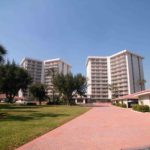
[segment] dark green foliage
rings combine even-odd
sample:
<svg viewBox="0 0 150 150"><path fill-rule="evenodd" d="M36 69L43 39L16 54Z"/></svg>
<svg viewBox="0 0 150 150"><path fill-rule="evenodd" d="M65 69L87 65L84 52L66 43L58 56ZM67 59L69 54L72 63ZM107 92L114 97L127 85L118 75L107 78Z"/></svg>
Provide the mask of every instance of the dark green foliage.
<svg viewBox="0 0 150 150"><path fill-rule="evenodd" d="M73 76L72 74L62 75L64 74L59 74L54 78L53 83L53 84L56 90L62 95L63 95L64 99L65 99L67 104L68 104L70 103L72 98L72 94L74 90L74 83Z"/></svg>
<svg viewBox="0 0 150 150"><path fill-rule="evenodd" d="M86 78L80 74L78 74L74 76L71 74L64 75L62 74L57 74L54 78L53 82L54 88L58 91L61 96L62 97L63 97L67 104L74 104L74 100L71 98L76 94L77 94L81 96L85 95L86 89Z"/></svg>
<svg viewBox="0 0 150 150"><path fill-rule="evenodd" d="M56 96L53 100L49 100L47 103L47 105L61 105L65 104L65 102L62 98L61 100L58 96L56 99Z"/></svg>
<svg viewBox="0 0 150 150"><path fill-rule="evenodd" d="M30 93L32 94L34 98L38 99L40 105L41 103L41 102L47 98L46 90L46 86L44 84L38 83L34 83L36 84L31 85L29 89Z"/></svg>
<svg viewBox="0 0 150 150"><path fill-rule="evenodd" d="M24 91L32 81L31 78L27 72L28 71L26 71L15 64L14 60L12 63L8 62L6 63L8 64L0 65L0 91L1 93L5 93L7 98L10 101L8 102L13 102L14 97L18 95L18 92L21 88Z"/></svg>
<svg viewBox="0 0 150 150"><path fill-rule="evenodd" d="M132 109L137 111L139 109L139 105L137 104L133 105L132 104Z"/></svg>
<svg viewBox="0 0 150 150"><path fill-rule="evenodd" d="M125 104L115 103L117 104L114 103L113 105L125 108L127 108L127 105Z"/></svg>
<svg viewBox="0 0 150 150"><path fill-rule="evenodd" d="M25 105L29 106L34 106L38 104L30 102Z"/></svg>
<svg viewBox="0 0 150 150"><path fill-rule="evenodd" d="M7 51L1 44L0 47L0 63L3 63L4 61L4 55L8 54L7 53Z"/></svg>
<svg viewBox="0 0 150 150"><path fill-rule="evenodd" d="M126 104L122 104L122 106L120 107L127 108L127 105Z"/></svg>
<svg viewBox="0 0 150 150"><path fill-rule="evenodd" d="M85 95L87 86L86 78L81 74L78 74L74 76L74 83L75 89L77 93L78 94L82 96L83 95Z"/></svg>
<svg viewBox="0 0 150 150"><path fill-rule="evenodd" d="M150 111L150 107L147 105L140 105L136 104L132 106L133 110L139 111L142 112L149 112Z"/></svg>

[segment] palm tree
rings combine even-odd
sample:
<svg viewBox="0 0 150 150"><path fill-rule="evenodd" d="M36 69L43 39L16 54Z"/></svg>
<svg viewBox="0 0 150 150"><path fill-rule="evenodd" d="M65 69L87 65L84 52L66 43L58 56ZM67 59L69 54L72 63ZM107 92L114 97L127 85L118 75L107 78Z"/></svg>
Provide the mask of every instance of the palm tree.
<svg viewBox="0 0 150 150"><path fill-rule="evenodd" d="M112 98L116 98L119 97L119 93L118 88L115 84L108 84L108 88L111 92L112 94Z"/></svg>
<svg viewBox="0 0 150 150"><path fill-rule="evenodd" d="M53 84L53 82L54 78L58 72L58 69L56 68L49 68L47 71L47 76L50 76L51 78L51 82L52 86L50 87L52 91L52 98L54 101L55 94L55 90Z"/></svg>
<svg viewBox="0 0 150 150"><path fill-rule="evenodd" d="M21 68L13 62L12 63L8 61L5 65L0 65L0 92L5 93L7 98L8 99L10 103L12 103L14 98L18 93L18 92L21 88L22 91L26 90L28 86L32 81L30 76L27 72L27 71L22 68Z"/></svg>
<svg viewBox="0 0 150 150"><path fill-rule="evenodd" d="M7 51L1 44L0 46L0 63L4 62L4 55L8 54L7 53Z"/></svg>
<svg viewBox="0 0 150 150"><path fill-rule="evenodd" d="M145 87L146 80L145 79L141 79L139 80L138 81L139 86L140 84L141 90L143 90L144 85Z"/></svg>

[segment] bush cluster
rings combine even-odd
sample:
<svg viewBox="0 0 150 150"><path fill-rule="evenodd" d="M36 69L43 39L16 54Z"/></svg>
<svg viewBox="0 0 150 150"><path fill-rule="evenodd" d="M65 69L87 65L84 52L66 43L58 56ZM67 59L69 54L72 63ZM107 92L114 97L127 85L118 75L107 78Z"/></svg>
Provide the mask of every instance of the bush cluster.
<svg viewBox="0 0 150 150"><path fill-rule="evenodd" d="M147 105L140 105L136 104L132 106L133 110L143 112L149 112L150 111L150 107Z"/></svg>
<svg viewBox="0 0 150 150"><path fill-rule="evenodd" d="M60 98L55 96L53 100L51 97L47 103L47 105L65 105L66 104L66 100L64 98Z"/></svg>
<svg viewBox="0 0 150 150"><path fill-rule="evenodd" d="M25 105L32 106L36 106L38 104L30 102Z"/></svg>
<svg viewBox="0 0 150 150"><path fill-rule="evenodd" d="M127 108L127 105L126 104L114 103L113 105L125 108Z"/></svg>

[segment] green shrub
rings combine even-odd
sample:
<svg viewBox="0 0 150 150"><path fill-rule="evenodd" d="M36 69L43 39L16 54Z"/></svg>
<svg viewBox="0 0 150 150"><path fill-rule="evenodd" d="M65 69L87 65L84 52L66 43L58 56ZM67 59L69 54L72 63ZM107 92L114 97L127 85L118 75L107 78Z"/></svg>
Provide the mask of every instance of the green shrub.
<svg viewBox="0 0 150 150"><path fill-rule="evenodd" d="M133 110L143 112L149 112L150 111L150 107L147 105L140 105L136 104L132 106Z"/></svg>
<svg viewBox="0 0 150 150"><path fill-rule="evenodd" d="M125 104L116 103L114 104L113 105L125 108L127 108L127 105Z"/></svg>
<svg viewBox="0 0 150 150"><path fill-rule="evenodd" d="M138 111L139 110L139 106L141 105L135 104L133 106L132 104L132 109Z"/></svg>
<svg viewBox="0 0 150 150"><path fill-rule="evenodd" d="M52 99L47 102L47 105L61 105L66 104L64 100L57 97L53 100Z"/></svg>
<svg viewBox="0 0 150 150"><path fill-rule="evenodd" d="M30 106L36 106L38 104L35 103L29 102L25 105Z"/></svg>
<svg viewBox="0 0 150 150"><path fill-rule="evenodd" d="M120 107L127 108L127 105L126 104L122 104L122 106Z"/></svg>
<svg viewBox="0 0 150 150"><path fill-rule="evenodd" d="M120 106L120 104L118 103L114 104L117 106Z"/></svg>

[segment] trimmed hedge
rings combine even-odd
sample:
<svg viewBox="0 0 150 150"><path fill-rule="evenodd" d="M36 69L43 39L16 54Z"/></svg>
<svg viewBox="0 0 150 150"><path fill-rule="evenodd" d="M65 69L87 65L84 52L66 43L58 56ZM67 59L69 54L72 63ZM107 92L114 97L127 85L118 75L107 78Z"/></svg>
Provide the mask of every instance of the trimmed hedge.
<svg viewBox="0 0 150 150"><path fill-rule="evenodd" d="M132 106L133 110L143 112L149 112L150 111L150 107L147 105L140 105L136 104Z"/></svg>

